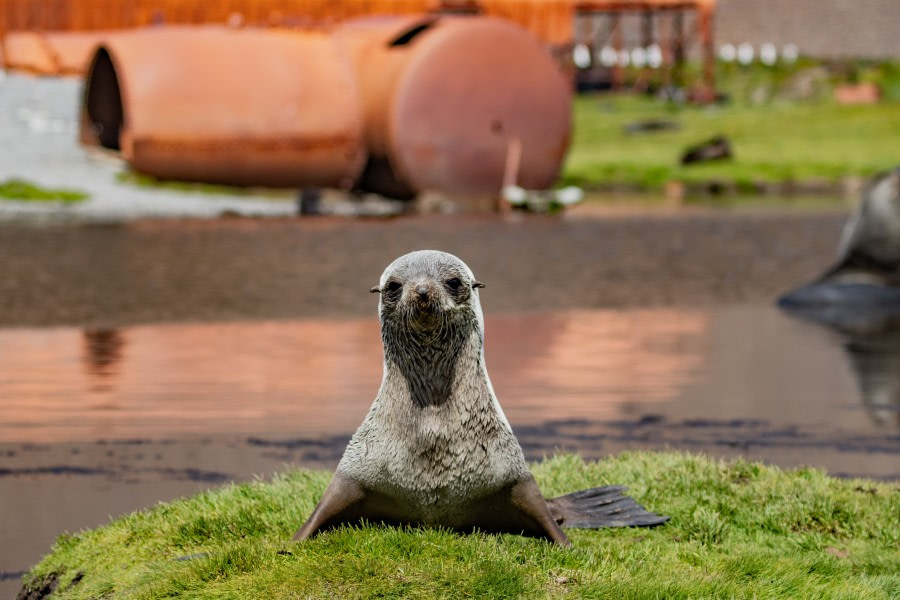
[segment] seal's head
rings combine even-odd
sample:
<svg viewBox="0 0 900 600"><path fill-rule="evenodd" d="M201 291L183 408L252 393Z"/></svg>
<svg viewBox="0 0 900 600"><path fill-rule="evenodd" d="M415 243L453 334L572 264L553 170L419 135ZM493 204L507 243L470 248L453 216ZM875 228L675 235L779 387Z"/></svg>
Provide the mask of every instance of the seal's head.
<svg viewBox="0 0 900 600"><path fill-rule="evenodd" d="M411 332L427 335L438 332L449 333L448 328L461 325L474 319L479 330L483 330L481 310L477 290L485 286L476 280L470 268L456 256L436 250L423 250L407 254L396 259L387 267L381 277L379 285L370 289L374 293L380 293L379 311L383 327L388 323L395 322Z"/></svg>
<svg viewBox="0 0 900 600"><path fill-rule="evenodd" d="M476 280L468 266L455 256L440 251L424 250L401 256L389 265L381 276L380 284L370 291L380 293L379 309L385 358L385 383L406 381L403 387L416 405L423 407L444 404L454 391L458 363L481 365L473 370L460 370L465 377L488 380L483 365L483 319L477 290L485 286Z"/></svg>
<svg viewBox="0 0 900 600"><path fill-rule="evenodd" d="M863 193L862 199L846 224L840 240L838 252L841 259L846 259L855 254L866 258L876 267L886 271L900 271L900 167L876 177Z"/></svg>

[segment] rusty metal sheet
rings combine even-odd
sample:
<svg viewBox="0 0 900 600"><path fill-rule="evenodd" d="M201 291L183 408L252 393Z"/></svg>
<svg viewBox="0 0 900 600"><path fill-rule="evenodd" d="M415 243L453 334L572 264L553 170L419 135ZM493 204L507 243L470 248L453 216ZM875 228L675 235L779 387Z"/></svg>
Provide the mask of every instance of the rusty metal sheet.
<svg viewBox="0 0 900 600"><path fill-rule="evenodd" d="M130 28L162 23L169 24L223 24L233 18L239 18L243 23L256 26L270 25L289 26L329 23L369 14L407 14L433 11L442 8L441 0L358 0L337 2L333 0L0 0L0 34L9 30L74 31Z"/></svg>
<svg viewBox="0 0 900 600"><path fill-rule="evenodd" d="M108 38L112 34L108 32L57 32L17 31L7 33L4 43L6 52L2 62L8 69L42 75L82 75L85 71L95 48L100 40Z"/></svg>
<svg viewBox="0 0 900 600"><path fill-rule="evenodd" d="M353 72L328 33L215 27L155 27L117 36L99 48L88 75L83 103L82 142L119 148L135 170L166 179L189 180L240 185L286 186L349 186L358 176L366 160L359 93Z"/></svg>
<svg viewBox="0 0 900 600"><path fill-rule="evenodd" d="M53 53L42 34L38 32L23 31L21 32L11 32L6 35L4 41L4 65L7 69L42 75L52 75L58 73L58 67Z"/></svg>
<svg viewBox="0 0 900 600"><path fill-rule="evenodd" d="M369 19L359 22L349 22L338 30L338 37L356 65L365 106L367 142L371 160L360 187L391 195L413 194L430 189L453 194L498 193L511 150L521 151L514 179L523 188L545 189L555 182L569 145L571 125L571 86L542 44L521 27L494 17L432 17L414 20Z"/></svg>

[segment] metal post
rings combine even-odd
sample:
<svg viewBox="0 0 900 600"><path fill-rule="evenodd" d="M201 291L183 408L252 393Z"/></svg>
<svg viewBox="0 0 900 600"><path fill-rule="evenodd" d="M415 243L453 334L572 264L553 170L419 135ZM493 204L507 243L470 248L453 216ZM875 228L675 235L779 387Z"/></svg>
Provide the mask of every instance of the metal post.
<svg viewBox="0 0 900 600"><path fill-rule="evenodd" d="M698 27L701 38L703 67L703 83L705 100L712 100L715 96L715 58L714 39L712 21L712 15L714 8L714 2L708 2L704 1L698 8Z"/></svg>
<svg viewBox="0 0 900 600"><path fill-rule="evenodd" d="M672 45L673 65L673 71L674 85L681 87L685 85L684 74L685 50L684 27L684 16L683 9L678 9L674 10L672 23L673 31Z"/></svg>
<svg viewBox="0 0 900 600"><path fill-rule="evenodd" d="M621 12L616 12L611 14L611 31L612 43L617 55L617 58L612 70L612 89L617 90L622 87L624 78L624 71L618 60L618 55L623 47L623 34L621 24Z"/></svg>

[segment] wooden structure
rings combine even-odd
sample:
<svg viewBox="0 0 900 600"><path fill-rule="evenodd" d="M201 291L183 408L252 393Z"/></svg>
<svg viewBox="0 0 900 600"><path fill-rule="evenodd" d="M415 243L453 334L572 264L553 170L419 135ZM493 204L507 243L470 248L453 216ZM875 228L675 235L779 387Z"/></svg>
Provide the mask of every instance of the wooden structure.
<svg viewBox="0 0 900 600"><path fill-rule="evenodd" d="M159 24L242 24L251 26L304 27L326 27L350 18L368 15L401 15L431 13L461 13L500 17L518 23L544 42L565 67L573 67L572 52L578 46L594 55L607 47L619 52L636 47L660 49L661 63L655 70L642 73L631 85L646 86L654 77L662 84L685 85L682 66L694 46L699 46L703 69L702 88L710 93L714 86L713 17L717 0L291 0L0 0L0 39L10 32L27 31L44 33L105 31ZM607 68L606 76L612 88L627 84L622 63ZM27 65L30 59L17 59L14 51L12 59ZM637 29L637 35L628 36L631 29ZM7 49L7 65L11 58Z"/></svg>
<svg viewBox="0 0 900 600"><path fill-rule="evenodd" d="M713 21L716 0L584 0L576 3L576 15L574 21L574 44L584 48L605 73L609 88L620 88L629 84L638 89L645 89L653 85L657 87L691 87L685 76L684 65L690 55L699 58L702 64L702 81L691 90L697 99L706 100L713 98L715 87L715 55L713 31ZM625 72L628 65L635 75L630 82L626 81ZM602 53L610 52L609 60L604 64ZM642 58L638 65L637 56Z"/></svg>

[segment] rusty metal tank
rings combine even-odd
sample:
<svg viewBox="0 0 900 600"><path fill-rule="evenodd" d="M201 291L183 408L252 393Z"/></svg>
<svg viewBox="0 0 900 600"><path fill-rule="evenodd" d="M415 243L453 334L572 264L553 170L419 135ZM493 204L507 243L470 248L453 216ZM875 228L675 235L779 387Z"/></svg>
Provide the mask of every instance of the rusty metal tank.
<svg viewBox="0 0 900 600"><path fill-rule="evenodd" d="M114 36L97 48L87 75L83 97L81 142L119 150L135 170L161 178L237 185L349 187L358 177L366 161L359 91L352 69L330 35L322 32L296 32L268 29L239 29L208 27L153 27Z"/></svg>
<svg viewBox="0 0 900 600"><path fill-rule="evenodd" d="M548 189L557 178L571 138L571 86L542 43L518 25L492 17L426 16L369 18L348 21L336 30L336 36L355 66L364 103L366 143L370 158L358 187L394 197L409 197L430 189L452 194L495 194L501 189L511 153L519 154L514 176L516 184L529 189Z"/></svg>

